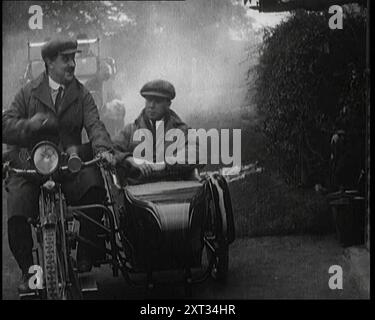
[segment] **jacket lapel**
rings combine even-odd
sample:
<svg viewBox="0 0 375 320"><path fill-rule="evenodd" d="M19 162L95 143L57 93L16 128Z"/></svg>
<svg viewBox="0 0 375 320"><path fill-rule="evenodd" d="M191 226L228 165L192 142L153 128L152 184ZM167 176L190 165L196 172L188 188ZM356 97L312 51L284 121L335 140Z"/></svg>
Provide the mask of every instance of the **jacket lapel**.
<svg viewBox="0 0 375 320"><path fill-rule="evenodd" d="M47 106L53 111L55 112L55 109L53 103L49 86L48 81L48 77L46 73L44 72L37 78L35 83L33 87L34 87L34 96Z"/></svg>
<svg viewBox="0 0 375 320"><path fill-rule="evenodd" d="M150 121L146 115L144 108L141 113L136 120L136 125L140 127L141 128L146 128L152 131L152 127L150 123Z"/></svg>
<svg viewBox="0 0 375 320"><path fill-rule="evenodd" d="M39 76L36 80L34 86L34 96L47 106L55 113L55 108L52 100L51 93L48 81L48 76L45 72ZM58 111L58 115L62 114L66 109L68 109L72 102L78 98L79 93L79 89L78 80L74 79L70 85L66 89L64 93L62 101Z"/></svg>
<svg viewBox="0 0 375 320"><path fill-rule="evenodd" d="M58 116L65 112L78 97L79 95L79 87L78 82L75 78L69 85L66 89L58 111Z"/></svg>

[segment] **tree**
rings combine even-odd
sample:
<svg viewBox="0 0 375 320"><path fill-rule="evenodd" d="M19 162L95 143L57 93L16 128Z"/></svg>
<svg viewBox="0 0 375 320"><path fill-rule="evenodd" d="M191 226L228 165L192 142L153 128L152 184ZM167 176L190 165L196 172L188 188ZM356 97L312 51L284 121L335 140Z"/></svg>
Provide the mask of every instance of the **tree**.
<svg viewBox="0 0 375 320"><path fill-rule="evenodd" d="M223 47L228 49L226 54L230 55L230 46L226 45L229 38L228 34L231 28L238 31L247 30L246 35L251 34L251 20L245 16L246 12L242 6L234 5L231 0L213 0L207 1L191 0L186 2L164 1L157 2L137 1L3 1L3 57L4 73L8 77L3 89L3 107L8 106L19 85L19 79L25 71L27 52L27 41L41 41L58 33L76 35L83 32L90 37L100 36L101 53L115 58L119 73L117 84L121 86L121 90L134 90L133 86L138 86L137 79L146 77L155 65L163 64L169 67L175 62L181 63L185 68L179 75L182 84L188 83L188 69L192 69L192 57L200 57L203 65L217 67L224 66L216 57L224 56ZM43 12L43 30L30 30L28 24L30 16L28 10L31 5L40 5ZM221 49L218 43L222 44Z"/></svg>
<svg viewBox="0 0 375 320"><path fill-rule="evenodd" d="M257 73L255 101L263 120L263 132L267 138L269 154L277 160L287 180L305 184L317 183L328 176L330 151L329 146L330 138L337 127L344 127L350 136L352 154L356 159L356 167L352 170L357 172L364 164L365 120L365 94L366 90L365 65L365 21L364 14L347 13L345 20L345 28L339 32L329 29L327 23L329 16L325 13L296 11L290 19L265 33Z"/></svg>

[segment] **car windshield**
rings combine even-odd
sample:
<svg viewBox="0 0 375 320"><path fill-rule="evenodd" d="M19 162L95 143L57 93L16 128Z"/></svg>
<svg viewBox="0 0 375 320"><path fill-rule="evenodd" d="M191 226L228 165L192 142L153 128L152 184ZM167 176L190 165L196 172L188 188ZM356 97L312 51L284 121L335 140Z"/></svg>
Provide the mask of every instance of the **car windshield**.
<svg viewBox="0 0 375 320"><path fill-rule="evenodd" d="M93 76L97 73L97 61L96 57L88 57L84 58L80 58L76 59L76 67L75 74L77 78ZM38 60L31 62L31 74L33 79L34 79L40 75L44 70L45 69L44 65L44 61Z"/></svg>
<svg viewBox="0 0 375 320"><path fill-rule="evenodd" d="M92 76L96 74L97 72L97 58L95 57L87 57L85 58L76 58L76 67L75 74L77 77L84 76Z"/></svg>
<svg viewBox="0 0 375 320"><path fill-rule="evenodd" d="M34 79L40 75L45 70L44 61L38 60L36 61L32 61L31 66L31 74L33 79Z"/></svg>

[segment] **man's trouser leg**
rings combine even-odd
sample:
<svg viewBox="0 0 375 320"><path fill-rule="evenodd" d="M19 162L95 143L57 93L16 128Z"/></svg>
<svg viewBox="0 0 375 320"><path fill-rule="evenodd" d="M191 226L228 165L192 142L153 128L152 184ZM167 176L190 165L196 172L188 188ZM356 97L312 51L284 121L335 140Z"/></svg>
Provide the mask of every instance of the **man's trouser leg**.
<svg viewBox="0 0 375 320"><path fill-rule="evenodd" d="M7 198L8 232L8 240L10 249L20 268L24 274L28 272L29 267L34 264L32 254L33 243L31 227L27 220L30 217L34 218L37 215L38 211L39 187L21 177L11 176L6 183Z"/></svg>
<svg viewBox="0 0 375 320"><path fill-rule="evenodd" d="M105 250L105 239L98 237L99 234L103 234L103 230L98 226L91 222L85 219L80 219L80 236L89 240L102 249L96 249L91 246L81 242L78 246L77 259L78 260L86 259L94 263L99 260L103 260L105 257L104 248ZM100 203L104 200L104 190L96 187L89 190L80 201L80 205L84 205ZM103 216L103 212L102 209L90 209L82 211L91 218L100 223Z"/></svg>
<svg viewBox="0 0 375 320"><path fill-rule="evenodd" d="M66 182L63 187L68 203L74 206L94 204L102 204L106 196L103 180L101 176L100 171L97 167L87 167L82 170L71 180ZM104 250L105 246L104 240L97 237L97 233L103 233L101 228L86 219L82 218L80 220L80 236L85 238L93 242L104 249L102 250L96 249L89 245L82 242L80 242L78 246L77 257L78 262L84 260L89 264L98 260L101 260L105 258ZM100 223L103 215L103 209L88 209L86 210L82 210L86 215Z"/></svg>
<svg viewBox="0 0 375 320"><path fill-rule="evenodd" d="M33 250L33 242L30 224L27 222L27 218L20 216L15 216L8 219L8 235L9 247L23 274L27 274L30 266L33 265L32 248Z"/></svg>

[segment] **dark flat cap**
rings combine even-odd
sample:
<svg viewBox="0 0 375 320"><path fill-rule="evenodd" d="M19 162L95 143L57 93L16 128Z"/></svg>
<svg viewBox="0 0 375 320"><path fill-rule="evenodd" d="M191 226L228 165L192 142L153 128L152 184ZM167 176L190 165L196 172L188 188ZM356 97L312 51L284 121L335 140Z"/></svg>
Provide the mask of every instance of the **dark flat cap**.
<svg viewBox="0 0 375 320"><path fill-rule="evenodd" d="M49 40L46 44L44 44L41 50L41 53L43 60L47 57L53 57L59 54L70 54L78 52L81 52L81 50L77 50L77 45L78 47L77 41L69 38L57 38Z"/></svg>
<svg viewBox="0 0 375 320"><path fill-rule="evenodd" d="M143 97L151 96L155 96L167 98L171 100L175 98L175 94L176 95L174 86L169 82L168 81L157 79L159 80L155 80L148 82L141 88L140 93Z"/></svg>

